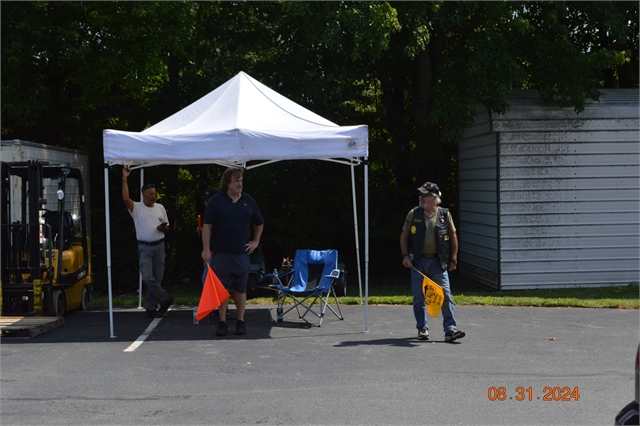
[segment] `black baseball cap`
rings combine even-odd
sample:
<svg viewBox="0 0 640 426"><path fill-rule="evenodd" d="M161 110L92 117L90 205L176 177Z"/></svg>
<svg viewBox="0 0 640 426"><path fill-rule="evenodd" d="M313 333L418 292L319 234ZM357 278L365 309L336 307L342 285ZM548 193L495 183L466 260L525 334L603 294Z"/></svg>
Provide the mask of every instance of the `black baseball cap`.
<svg viewBox="0 0 640 426"><path fill-rule="evenodd" d="M418 191L423 194L428 194L430 193L438 196L442 196L441 195L438 185L434 183L429 182L425 182L421 187L417 188Z"/></svg>
<svg viewBox="0 0 640 426"><path fill-rule="evenodd" d="M155 184L151 183L146 183L148 184L144 184L141 188L141 192L143 192L148 189L152 188L156 188Z"/></svg>
<svg viewBox="0 0 640 426"><path fill-rule="evenodd" d="M207 201L217 193L218 193L218 190L214 189L208 189L203 196L200 197L202 201Z"/></svg>

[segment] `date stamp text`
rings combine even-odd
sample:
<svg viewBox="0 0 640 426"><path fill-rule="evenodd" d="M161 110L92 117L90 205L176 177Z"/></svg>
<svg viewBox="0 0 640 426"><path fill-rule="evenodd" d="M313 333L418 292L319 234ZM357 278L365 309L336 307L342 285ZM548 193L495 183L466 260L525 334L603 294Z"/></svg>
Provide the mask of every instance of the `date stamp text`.
<svg viewBox="0 0 640 426"><path fill-rule="evenodd" d="M505 387L492 387L488 388L487 396L490 401L504 401L508 400L523 401L532 401L536 400L547 401L578 401L580 396L578 387L544 387L541 394L530 387L526 388L522 386L516 387L515 390L510 390Z"/></svg>

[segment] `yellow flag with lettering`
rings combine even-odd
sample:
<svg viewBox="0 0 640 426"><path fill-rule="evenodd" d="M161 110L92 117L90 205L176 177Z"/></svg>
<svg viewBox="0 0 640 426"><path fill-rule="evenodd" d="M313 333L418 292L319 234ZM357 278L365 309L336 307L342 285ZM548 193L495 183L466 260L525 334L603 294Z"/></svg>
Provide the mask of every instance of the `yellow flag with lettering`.
<svg viewBox="0 0 640 426"><path fill-rule="evenodd" d="M427 277L423 275L423 281L422 288L428 313L433 317L438 317L442 307L444 300L444 296L443 289L433 281Z"/></svg>

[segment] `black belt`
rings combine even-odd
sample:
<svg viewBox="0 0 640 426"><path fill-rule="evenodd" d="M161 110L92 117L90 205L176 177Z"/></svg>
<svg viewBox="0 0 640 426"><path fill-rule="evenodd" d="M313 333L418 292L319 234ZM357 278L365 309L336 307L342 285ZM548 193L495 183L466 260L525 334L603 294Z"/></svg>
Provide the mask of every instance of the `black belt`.
<svg viewBox="0 0 640 426"><path fill-rule="evenodd" d="M431 258L436 257L439 255L436 253L434 254L423 254L422 256L425 258Z"/></svg>
<svg viewBox="0 0 640 426"><path fill-rule="evenodd" d="M159 244L163 242L164 240L164 238L159 240L150 242L138 240L138 244L150 246L154 246Z"/></svg>

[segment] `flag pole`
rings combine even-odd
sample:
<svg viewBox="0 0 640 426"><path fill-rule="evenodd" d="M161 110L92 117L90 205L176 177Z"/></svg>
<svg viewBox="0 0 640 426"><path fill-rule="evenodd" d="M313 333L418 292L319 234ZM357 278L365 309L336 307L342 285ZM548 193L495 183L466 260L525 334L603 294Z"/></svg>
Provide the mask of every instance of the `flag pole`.
<svg viewBox="0 0 640 426"><path fill-rule="evenodd" d="M411 268L417 272L421 275L431 283L432 283L441 289L442 289L442 287L429 278L424 274L412 265Z"/></svg>

